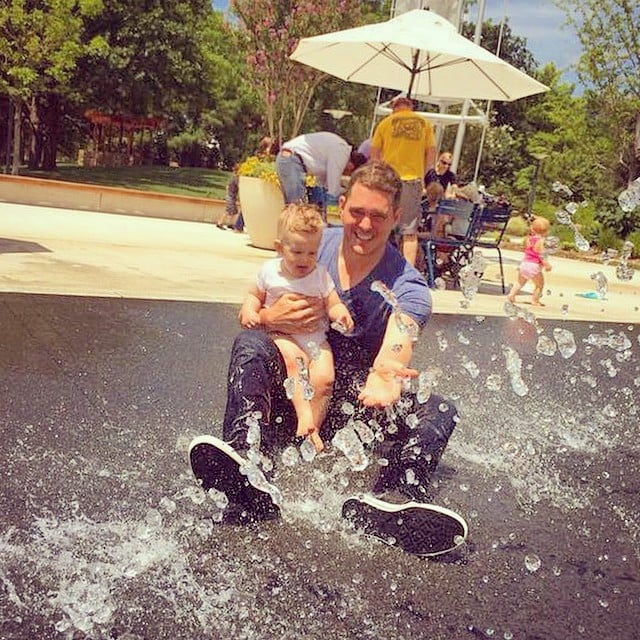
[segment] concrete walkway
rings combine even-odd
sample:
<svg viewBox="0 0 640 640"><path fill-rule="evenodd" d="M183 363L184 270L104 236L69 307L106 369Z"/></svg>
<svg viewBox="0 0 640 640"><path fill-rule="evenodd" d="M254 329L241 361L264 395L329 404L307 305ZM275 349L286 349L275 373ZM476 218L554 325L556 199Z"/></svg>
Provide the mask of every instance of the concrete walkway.
<svg viewBox="0 0 640 640"><path fill-rule="evenodd" d="M250 246L247 235L221 230L209 224L75 211L5 203L1 205L0 226L0 291L17 292L239 303L261 262L274 253ZM553 270L547 277L546 308L532 308L527 303L528 295L520 295L519 302L523 309L534 311L537 318L640 323L640 276L636 275L630 282L620 282L615 275L615 266L552 257ZM491 263L480 291L467 308L463 308L464 299L460 291L433 291L435 313L504 316L504 298L501 291L495 252L484 251ZM595 285L590 275L601 270L609 280L609 293L606 300L593 300L577 295L594 290ZM513 281L521 253L512 251L503 251L507 282Z"/></svg>

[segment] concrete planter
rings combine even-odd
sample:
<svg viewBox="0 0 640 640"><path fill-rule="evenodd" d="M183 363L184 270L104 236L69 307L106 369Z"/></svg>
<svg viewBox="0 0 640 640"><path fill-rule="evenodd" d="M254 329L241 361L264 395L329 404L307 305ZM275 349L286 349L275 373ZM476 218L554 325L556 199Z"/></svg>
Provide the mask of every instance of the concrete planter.
<svg viewBox="0 0 640 640"><path fill-rule="evenodd" d="M284 207L284 197L279 187L262 179L248 176L239 176L239 199L245 225L252 245L259 248L273 250L277 232L277 224L278 218Z"/></svg>

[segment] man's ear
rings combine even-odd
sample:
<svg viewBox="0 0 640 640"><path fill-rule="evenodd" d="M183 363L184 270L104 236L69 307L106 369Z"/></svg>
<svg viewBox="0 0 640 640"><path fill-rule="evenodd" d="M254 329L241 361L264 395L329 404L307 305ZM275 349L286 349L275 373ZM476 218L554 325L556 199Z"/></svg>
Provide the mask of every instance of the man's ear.
<svg viewBox="0 0 640 640"><path fill-rule="evenodd" d="M275 239L274 242L274 248L279 255L282 255L282 243L280 239Z"/></svg>

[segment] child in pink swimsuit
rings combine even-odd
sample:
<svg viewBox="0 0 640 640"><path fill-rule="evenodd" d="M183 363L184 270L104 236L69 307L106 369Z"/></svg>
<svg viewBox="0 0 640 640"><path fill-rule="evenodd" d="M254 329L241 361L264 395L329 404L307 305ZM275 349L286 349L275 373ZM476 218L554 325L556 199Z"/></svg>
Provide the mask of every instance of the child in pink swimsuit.
<svg viewBox="0 0 640 640"><path fill-rule="evenodd" d="M531 280L535 287L532 295L531 304L535 306L544 306L541 300L544 283L544 276L543 271L551 271L551 266L544 257L544 239L548 232L550 224L546 218L537 216L531 221L529 234L525 247L523 259L518 269L518 281L509 292L508 299L511 303L515 303L515 298L527 281Z"/></svg>

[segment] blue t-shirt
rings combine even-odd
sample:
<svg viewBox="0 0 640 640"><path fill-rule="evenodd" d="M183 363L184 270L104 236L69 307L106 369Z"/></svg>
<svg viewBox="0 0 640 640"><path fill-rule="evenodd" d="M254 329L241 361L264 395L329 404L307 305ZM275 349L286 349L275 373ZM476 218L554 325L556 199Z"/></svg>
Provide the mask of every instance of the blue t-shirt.
<svg viewBox="0 0 640 640"><path fill-rule="evenodd" d="M344 231L339 227L324 229L318 256L318 261L326 267L334 281L339 296L349 310L354 320L354 330L352 335L345 337L334 331L330 331L329 340L337 357L336 348L347 348L353 357L364 358L370 365L380 349L389 317L393 310L380 293L371 290L371 284L375 281L382 281L394 295L401 310L408 315L422 328L430 316L432 308L431 294L423 275L409 264L393 245L388 243L383 257L370 274L354 287L345 291L340 285L338 274L338 254Z"/></svg>

